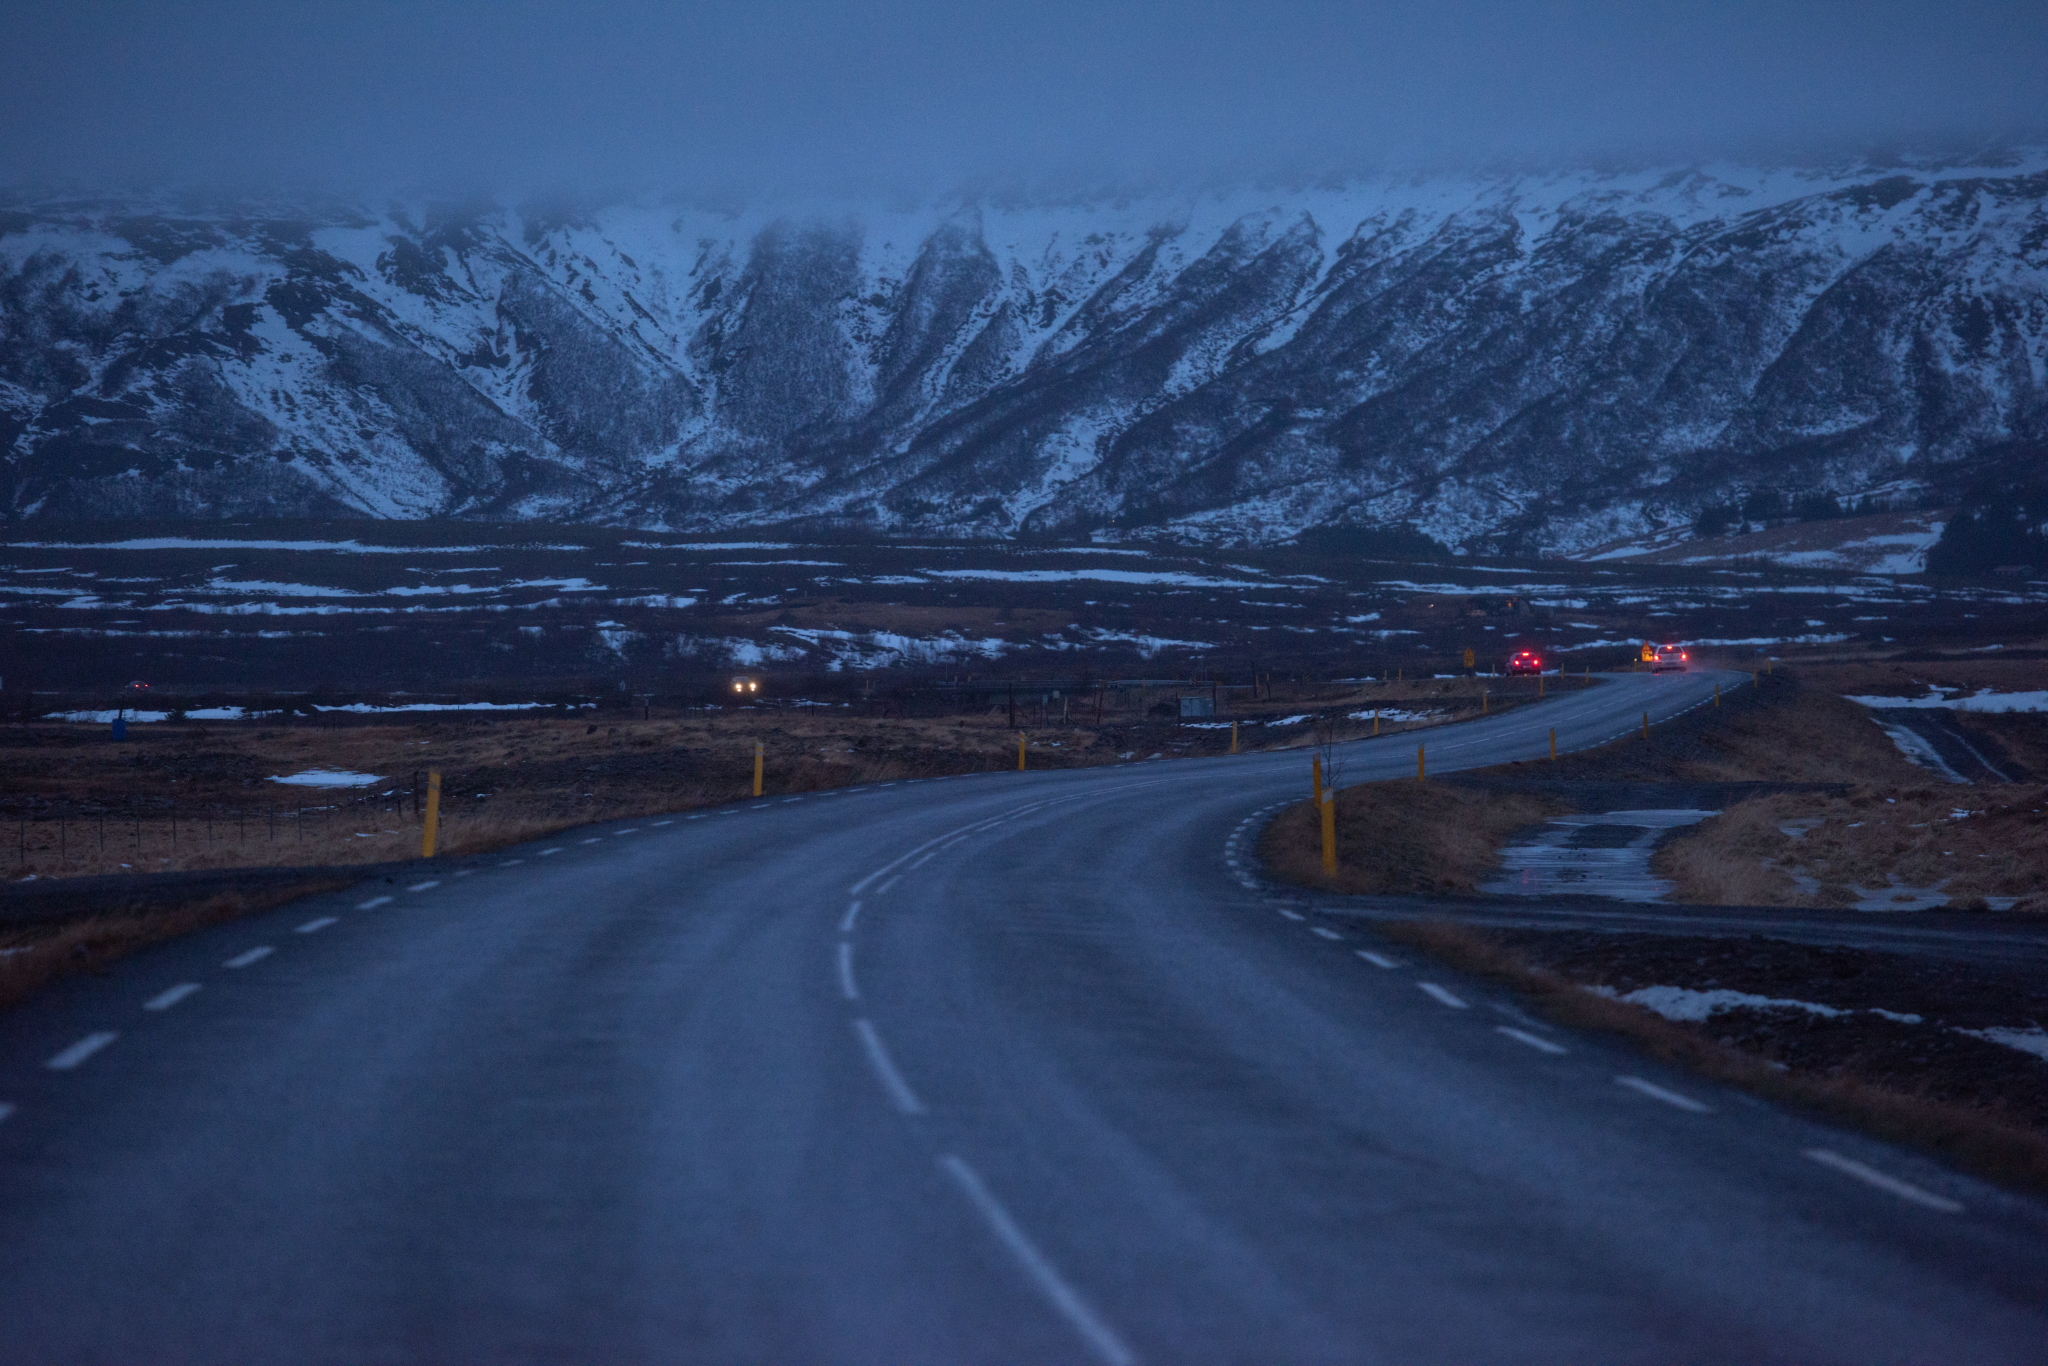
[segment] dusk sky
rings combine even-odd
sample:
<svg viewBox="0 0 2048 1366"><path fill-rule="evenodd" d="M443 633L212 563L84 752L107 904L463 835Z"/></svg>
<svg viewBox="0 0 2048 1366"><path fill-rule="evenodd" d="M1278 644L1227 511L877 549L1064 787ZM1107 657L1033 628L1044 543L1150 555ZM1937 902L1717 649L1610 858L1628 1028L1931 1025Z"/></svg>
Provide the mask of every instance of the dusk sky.
<svg viewBox="0 0 2048 1366"><path fill-rule="evenodd" d="M495 3L78 3L8 4L0 53L0 183L97 185L179 182L349 189L429 184L503 191L922 189L988 182L1045 188L1123 180L1611 158L1833 156L1874 146L1963 147L1985 137L2039 139L2048 125L2048 6L2040 3L1468 3L1395 4L1237 3L824 4L779 0L724 5Z"/></svg>

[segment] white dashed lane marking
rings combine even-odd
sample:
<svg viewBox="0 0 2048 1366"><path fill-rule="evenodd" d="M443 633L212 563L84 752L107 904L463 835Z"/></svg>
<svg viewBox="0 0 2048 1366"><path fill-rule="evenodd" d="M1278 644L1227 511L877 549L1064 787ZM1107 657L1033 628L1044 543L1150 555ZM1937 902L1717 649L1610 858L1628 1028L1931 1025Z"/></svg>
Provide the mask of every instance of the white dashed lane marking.
<svg viewBox="0 0 2048 1366"><path fill-rule="evenodd" d="M1560 1055L1567 1053L1566 1048L1532 1033L1508 1026L1496 1026L1497 1031L1530 1047L1549 1054Z"/></svg>
<svg viewBox="0 0 2048 1366"><path fill-rule="evenodd" d="M1417 982L1417 987L1445 1006L1457 1009L1468 1009L1468 1004L1450 991L1437 984L1428 982Z"/></svg>
<svg viewBox="0 0 2048 1366"><path fill-rule="evenodd" d="M168 1009L201 990L201 985L196 983L182 983L172 987L145 1002L144 1008L153 1011L160 1011Z"/></svg>
<svg viewBox="0 0 2048 1366"><path fill-rule="evenodd" d="M1317 926L1312 928L1312 932L1326 939L1333 941L1342 941L1343 935L1324 927Z"/></svg>
<svg viewBox="0 0 2048 1366"><path fill-rule="evenodd" d="M1298 922L1306 919L1302 914L1286 909L1280 907L1278 913L1289 920Z"/></svg>
<svg viewBox="0 0 2048 1366"><path fill-rule="evenodd" d="M669 826L675 823L673 818L651 822L651 826L656 828Z"/></svg>
<svg viewBox="0 0 2048 1366"><path fill-rule="evenodd" d="M313 934L338 922L338 917L330 916L317 918L297 927L295 932L301 934Z"/></svg>
<svg viewBox="0 0 2048 1366"><path fill-rule="evenodd" d="M563 852L563 847L558 847L545 848L537 853L537 857L542 857L549 856Z"/></svg>
<svg viewBox="0 0 2048 1366"><path fill-rule="evenodd" d="M274 950L269 946L259 946L224 962L222 966L229 969L239 969L248 967L270 955Z"/></svg>
<svg viewBox="0 0 2048 1366"><path fill-rule="evenodd" d="M840 933L846 934L852 933L863 904L861 900L855 899L849 905L840 923L839 928Z"/></svg>
<svg viewBox="0 0 2048 1366"><path fill-rule="evenodd" d="M1391 970L1401 966L1398 961L1368 950L1354 950L1358 957L1380 968Z"/></svg>
<svg viewBox="0 0 2048 1366"><path fill-rule="evenodd" d="M394 897L387 895L381 895L357 904L356 909L365 911L372 910L392 902Z"/></svg>
<svg viewBox="0 0 2048 1366"><path fill-rule="evenodd" d="M522 857L501 862L498 866L502 868L507 868L522 865L525 861Z"/></svg>
<svg viewBox="0 0 2048 1366"><path fill-rule="evenodd" d="M116 1040L118 1034L109 1030L89 1034L49 1059L45 1065L50 1070L68 1071L77 1067Z"/></svg>
<svg viewBox="0 0 2048 1366"><path fill-rule="evenodd" d="M1803 1156L1910 1202L1947 1213L1959 1213L1965 1208L1958 1202L1890 1176L1865 1164L1825 1149L1808 1149Z"/></svg>
<svg viewBox="0 0 2048 1366"><path fill-rule="evenodd" d="M439 879L421 881L406 888L407 892L417 893L432 889L441 885Z"/></svg>
<svg viewBox="0 0 2048 1366"><path fill-rule="evenodd" d="M843 997L848 1000L858 1000L859 996L853 973L853 943L843 940L838 946L838 967L839 979Z"/></svg>
<svg viewBox="0 0 2048 1366"><path fill-rule="evenodd" d="M872 1024L866 1018L853 1021L853 1026L871 1066L894 1105L905 1115L922 1115L924 1107L894 1064Z"/></svg>
<svg viewBox="0 0 2048 1366"><path fill-rule="evenodd" d="M601 837L589 837L578 842L583 845L591 845L601 842Z"/></svg>
<svg viewBox="0 0 2048 1366"><path fill-rule="evenodd" d="M1113 1331L1074 1290L987 1187L973 1167L954 1154L944 1154L938 1160L940 1167L955 1183L1045 1297L1091 1349L1107 1366L1132 1366L1136 1358Z"/></svg>
<svg viewBox="0 0 2048 1366"><path fill-rule="evenodd" d="M1711 1107L1687 1096L1657 1085L1639 1077L1624 1075L1615 1077L1617 1083L1642 1095L1683 1110L1694 1113L1711 1113Z"/></svg>

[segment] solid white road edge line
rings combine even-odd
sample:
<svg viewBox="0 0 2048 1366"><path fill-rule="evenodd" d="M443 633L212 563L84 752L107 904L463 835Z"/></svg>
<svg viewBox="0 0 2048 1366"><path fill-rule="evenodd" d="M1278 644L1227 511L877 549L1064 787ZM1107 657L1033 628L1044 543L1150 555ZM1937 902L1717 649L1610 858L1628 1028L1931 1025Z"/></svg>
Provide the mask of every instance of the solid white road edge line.
<svg viewBox="0 0 2048 1366"><path fill-rule="evenodd" d="M356 909L363 911L372 910L392 902L393 897L386 895L381 895L357 904Z"/></svg>
<svg viewBox="0 0 2048 1366"><path fill-rule="evenodd" d="M1417 987L1445 1006L1457 1009L1468 1009L1468 1004L1450 991L1437 984L1428 982L1417 982Z"/></svg>
<svg viewBox="0 0 2048 1366"><path fill-rule="evenodd" d="M166 1010L202 989L200 984L188 982L176 985L166 990L144 1003L144 1009L154 1011Z"/></svg>
<svg viewBox="0 0 2048 1366"><path fill-rule="evenodd" d="M1802 1152L1805 1157L1911 1202L1946 1213L1960 1213L1965 1209L1961 1203L1890 1176L1867 1165L1825 1149L1809 1149Z"/></svg>
<svg viewBox="0 0 2048 1366"><path fill-rule="evenodd" d="M1645 1096L1693 1113L1710 1113L1712 1108L1708 1105L1635 1076L1624 1075L1614 1078L1617 1083Z"/></svg>
<svg viewBox="0 0 2048 1366"><path fill-rule="evenodd" d="M852 1023L871 1065L895 1106L905 1115L919 1115L924 1113L924 1106L895 1067L873 1025L867 1019L857 1019Z"/></svg>
<svg viewBox="0 0 2048 1366"><path fill-rule="evenodd" d="M223 968L236 969L245 968L270 955L274 950L269 946L259 946L222 963Z"/></svg>
<svg viewBox="0 0 2048 1366"><path fill-rule="evenodd" d="M1390 970L1398 968L1400 965L1398 961L1368 950L1359 949L1354 951L1360 958L1380 968Z"/></svg>
<svg viewBox="0 0 2048 1366"><path fill-rule="evenodd" d="M945 1154L937 1159L942 1170L949 1176L1034 1283L1095 1354L1110 1366L1132 1366L1136 1358L1107 1324L1089 1306L1036 1247L971 1166L957 1155Z"/></svg>
<svg viewBox="0 0 2048 1366"><path fill-rule="evenodd" d="M1562 1046L1532 1033L1508 1026L1496 1026L1497 1031L1528 1046L1553 1055L1564 1055L1569 1051Z"/></svg>
<svg viewBox="0 0 2048 1366"><path fill-rule="evenodd" d="M101 1031L89 1034L49 1059L45 1065L50 1070L68 1071L75 1068L117 1039L118 1033L110 1031Z"/></svg>
<svg viewBox="0 0 2048 1366"><path fill-rule="evenodd" d="M857 919L863 904L860 899L853 899L849 905L839 925L839 933L844 934L851 934L854 929Z"/></svg>
<svg viewBox="0 0 2048 1366"><path fill-rule="evenodd" d="M853 944L848 941L841 941L838 945L838 972L843 997L849 1001L860 999L853 973Z"/></svg>
<svg viewBox="0 0 2048 1366"><path fill-rule="evenodd" d="M311 934L319 931L338 922L338 917L330 916L317 918L297 927L295 932L301 934Z"/></svg>

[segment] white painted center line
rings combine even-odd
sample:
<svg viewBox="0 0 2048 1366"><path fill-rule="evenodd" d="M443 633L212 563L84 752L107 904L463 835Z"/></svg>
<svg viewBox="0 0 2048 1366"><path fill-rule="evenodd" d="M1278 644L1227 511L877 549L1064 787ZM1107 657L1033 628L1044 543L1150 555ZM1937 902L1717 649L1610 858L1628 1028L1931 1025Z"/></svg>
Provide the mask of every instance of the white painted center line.
<svg viewBox="0 0 2048 1366"><path fill-rule="evenodd" d="M563 847L558 846L544 849L540 851L536 856L541 857L549 856L563 852Z"/></svg>
<svg viewBox="0 0 2048 1366"><path fill-rule="evenodd" d="M943 1154L937 1161L1056 1310L1063 1316L1098 1358L1112 1366L1132 1366L1136 1359L1113 1331L1076 1292L1031 1241L970 1165L954 1154Z"/></svg>
<svg viewBox="0 0 2048 1366"><path fill-rule="evenodd" d="M1648 1097L1692 1113L1711 1113L1711 1107L1689 1097L1662 1087L1638 1077L1625 1075L1615 1077L1617 1083Z"/></svg>
<svg viewBox="0 0 2048 1366"><path fill-rule="evenodd" d="M1311 928L1313 933L1332 941L1341 941L1344 936L1325 927L1316 926Z"/></svg>
<svg viewBox="0 0 2048 1366"><path fill-rule="evenodd" d="M102 1031L87 1035L48 1060L46 1067L52 1070L66 1071L74 1069L117 1039L117 1032Z"/></svg>
<svg viewBox="0 0 2048 1366"><path fill-rule="evenodd" d="M875 888L876 894L880 895L887 892L900 878L900 874L892 876Z"/></svg>
<svg viewBox="0 0 2048 1366"><path fill-rule="evenodd" d="M407 892L417 893L432 889L441 885L439 879L431 879L406 887Z"/></svg>
<svg viewBox="0 0 2048 1366"><path fill-rule="evenodd" d="M1569 1051L1562 1046L1532 1033L1508 1026L1496 1026L1497 1031L1528 1046L1553 1055L1564 1055Z"/></svg>
<svg viewBox="0 0 2048 1366"><path fill-rule="evenodd" d="M840 933L846 934L852 933L863 904L861 900L855 899L849 905L840 923L839 928Z"/></svg>
<svg viewBox="0 0 2048 1366"><path fill-rule="evenodd" d="M259 946L224 962L222 966L229 969L239 969L248 967L270 955L274 950L269 946Z"/></svg>
<svg viewBox="0 0 2048 1366"><path fill-rule="evenodd" d="M1468 1004L1448 990L1437 984L1428 982L1417 982L1417 987L1445 1006L1458 1009L1468 1009Z"/></svg>
<svg viewBox="0 0 2048 1366"><path fill-rule="evenodd" d="M1808 1149L1803 1156L1906 1200L1933 1209L1950 1213L1961 1213L1965 1207L1958 1202L1890 1176L1867 1165L1825 1149Z"/></svg>
<svg viewBox="0 0 2048 1366"><path fill-rule="evenodd" d="M201 990L201 984L189 983L177 984L145 1002L144 1008L153 1011L160 1011L168 1009Z"/></svg>
<svg viewBox="0 0 2048 1366"><path fill-rule="evenodd" d="M1287 909L1281 908L1279 914L1292 921L1300 922L1306 918L1301 914Z"/></svg>
<svg viewBox="0 0 2048 1366"><path fill-rule="evenodd" d="M295 932L301 934L310 934L315 933L338 922L338 917L330 916L317 918L297 927Z"/></svg>
<svg viewBox="0 0 2048 1366"><path fill-rule="evenodd" d="M907 1115L921 1115L925 1108L895 1066L873 1026L867 1019L857 1019L852 1023L870 1063L891 1100L900 1111Z"/></svg>
<svg viewBox="0 0 2048 1366"><path fill-rule="evenodd" d="M394 898L388 895L381 895L357 904L356 909L363 911L372 910L392 902Z"/></svg>
<svg viewBox="0 0 2048 1366"><path fill-rule="evenodd" d="M1372 951L1360 949L1354 951L1360 958L1380 968L1390 970L1397 968L1401 965L1398 961Z"/></svg>
<svg viewBox="0 0 2048 1366"><path fill-rule="evenodd" d="M848 1000L858 1000L859 996L853 973L853 943L846 941L841 941L838 946L838 972L843 997Z"/></svg>
<svg viewBox="0 0 2048 1366"><path fill-rule="evenodd" d="M522 865L525 861L522 857L501 862L498 866L502 868L508 868Z"/></svg>

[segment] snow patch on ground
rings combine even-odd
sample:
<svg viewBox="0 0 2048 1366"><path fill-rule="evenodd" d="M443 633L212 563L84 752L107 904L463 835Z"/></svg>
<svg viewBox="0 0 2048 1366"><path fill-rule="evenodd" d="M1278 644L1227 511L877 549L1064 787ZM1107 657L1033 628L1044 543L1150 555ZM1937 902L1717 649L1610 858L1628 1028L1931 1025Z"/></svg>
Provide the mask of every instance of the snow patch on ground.
<svg viewBox="0 0 2048 1366"><path fill-rule="evenodd" d="M1703 1022L1716 1012L1737 1009L1775 1009L1798 1010L1830 1018L1839 1017L1852 1012L1829 1006L1787 998L1774 998L1726 989L1700 990L1660 985L1643 988L1618 996L1610 989L1601 989L1601 994L1644 1007L1668 1019L1686 1022Z"/></svg>
<svg viewBox="0 0 2048 1366"><path fill-rule="evenodd" d="M284 776L273 775L268 781L280 784L316 788L350 788L370 786L385 780L378 775L339 770L315 768Z"/></svg>
<svg viewBox="0 0 2048 1366"><path fill-rule="evenodd" d="M1920 698L1867 695L1847 695L1847 700L1872 708L1927 708L1989 713L2038 712L2048 711L2048 690L1998 693L1987 687L1969 696L1950 696L1939 688Z"/></svg>

